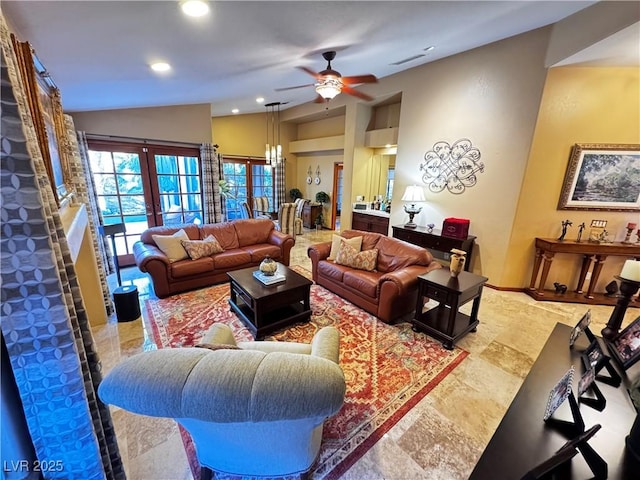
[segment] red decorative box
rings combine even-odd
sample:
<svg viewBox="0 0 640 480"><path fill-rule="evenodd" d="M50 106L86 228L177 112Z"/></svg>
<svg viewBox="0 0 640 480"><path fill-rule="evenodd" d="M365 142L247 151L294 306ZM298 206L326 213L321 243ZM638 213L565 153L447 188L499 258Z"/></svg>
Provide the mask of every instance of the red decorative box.
<svg viewBox="0 0 640 480"><path fill-rule="evenodd" d="M443 225L442 232L442 236L464 239L468 238L469 226L470 222L468 219L464 219L449 217L444 220Z"/></svg>

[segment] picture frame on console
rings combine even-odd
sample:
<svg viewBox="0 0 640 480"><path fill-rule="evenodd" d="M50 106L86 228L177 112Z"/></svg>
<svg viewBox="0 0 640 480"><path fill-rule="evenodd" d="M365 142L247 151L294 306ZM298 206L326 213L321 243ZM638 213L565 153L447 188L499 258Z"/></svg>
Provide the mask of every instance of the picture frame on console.
<svg viewBox="0 0 640 480"><path fill-rule="evenodd" d="M609 343L609 349L620 365L626 370L634 364L640 359L640 316L619 333L616 338Z"/></svg>
<svg viewBox="0 0 640 480"><path fill-rule="evenodd" d="M558 210L631 211L640 211L640 172L640 149L640 145L632 144L575 144L572 149L563 184L558 204ZM634 172L631 179L628 172Z"/></svg>

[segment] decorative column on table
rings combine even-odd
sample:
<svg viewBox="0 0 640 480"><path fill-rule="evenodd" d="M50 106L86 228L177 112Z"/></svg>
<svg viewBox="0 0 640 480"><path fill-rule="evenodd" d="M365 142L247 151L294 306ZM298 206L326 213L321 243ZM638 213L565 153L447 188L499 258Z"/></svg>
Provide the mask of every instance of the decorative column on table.
<svg viewBox="0 0 640 480"><path fill-rule="evenodd" d="M622 270L619 276L614 277L621 282L620 287L621 296L618 298L617 303L606 326L601 332L604 339L611 341L618 335L626 310L631 300L633 295L637 292L640 287L640 260L627 260L624 265Z"/></svg>
<svg viewBox="0 0 640 480"><path fill-rule="evenodd" d="M637 225L636 223L629 222L626 227L627 230L625 238L622 242L622 243L626 244L630 244L635 243L630 241L630 239L634 229L638 226ZM640 241L640 238L637 239Z"/></svg>

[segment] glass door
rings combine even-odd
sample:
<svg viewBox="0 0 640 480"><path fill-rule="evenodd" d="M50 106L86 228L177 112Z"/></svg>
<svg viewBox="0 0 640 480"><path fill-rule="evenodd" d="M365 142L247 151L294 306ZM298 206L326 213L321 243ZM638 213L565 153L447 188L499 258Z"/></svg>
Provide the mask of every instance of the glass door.
<svg viewBox="0 0 640 480"><path fill-rule="evenodd" d="M125 223L125 232L115 236L117 256L121 266L134 265L133 244L138 241L142 232L148 228L154 226L187 223L202 223L203 218L199 152L197 148L170 147L123 143L95 141L89 140L89 157L100 211L105 225Z"/></svg>
<svg viewBox="0 0 640 480"><path fill-rule="evenodd" d="M245 217L241 207L242 202L247 202L250 210L253 210L253 198L263 196L268 198L270 210L277 212L278 206L275 205L274 198L274 173L272 165L267 165L264 160L248 159L231 159L225 158L223 161L223 177L232 187L232 194L226 198L226 211L228 220L232 220Z"/></svg>

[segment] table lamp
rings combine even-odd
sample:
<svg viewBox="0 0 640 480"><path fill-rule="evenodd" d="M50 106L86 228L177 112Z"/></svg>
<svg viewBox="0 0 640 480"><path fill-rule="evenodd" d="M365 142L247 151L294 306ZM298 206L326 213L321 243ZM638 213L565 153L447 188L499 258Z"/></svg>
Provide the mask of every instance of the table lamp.
<svg viewBox="0 0 640 480"><path fill-rule="evenodd" d="M637 292L640 287L640 260L627 260L624 265L620 275L614 277L621 282L620 287L621 296L618 298L617 303L606 326L601 332L602 336L607 340L613 340L618 335L625 313L633 295Z"/></svg>
<svg viewBox="0 0 640 480"><path fill-rule="evenodd" d="M401 200L412 203L410 206L404 205L404 210L409 216L409 222L405 224L405 228L416 228L417 226L413 221L415 215L421 212L422 207L416 207L415 202L423 202L426 200L424 195L424 191L422 187L414 185L410 186L407 186L403 196Z"/></svg>

